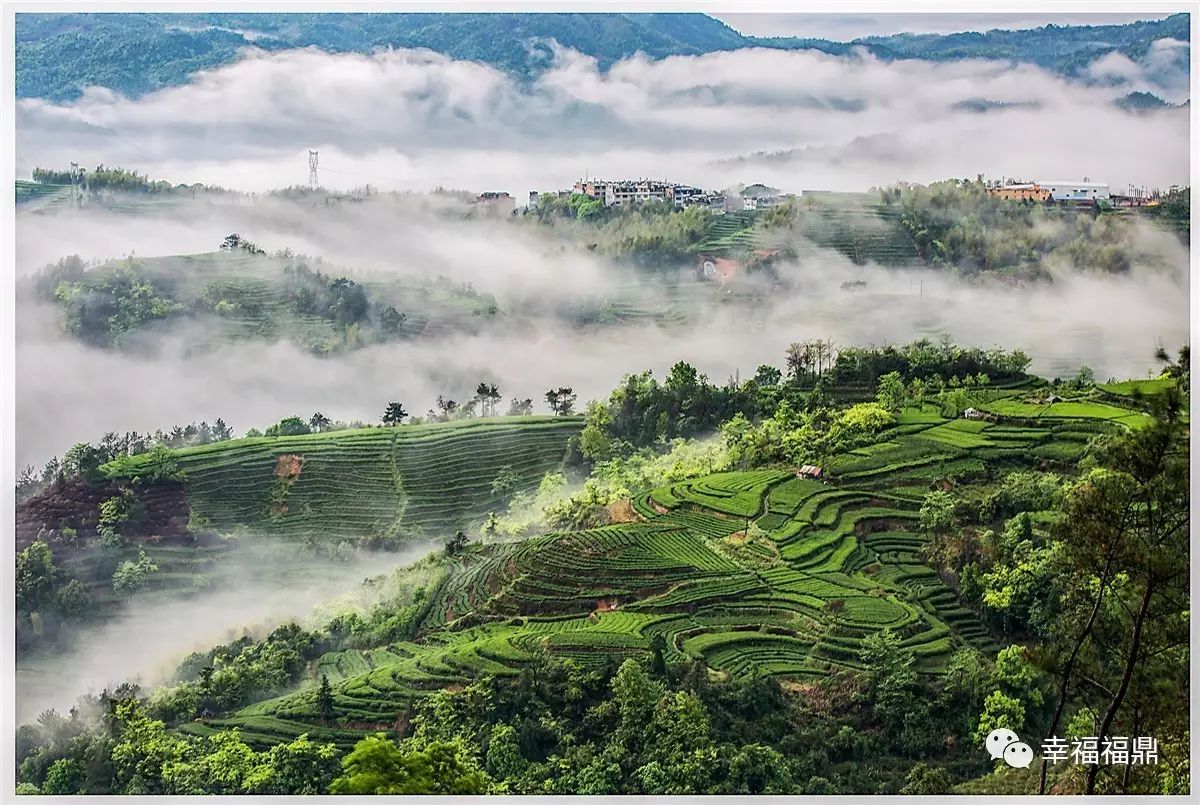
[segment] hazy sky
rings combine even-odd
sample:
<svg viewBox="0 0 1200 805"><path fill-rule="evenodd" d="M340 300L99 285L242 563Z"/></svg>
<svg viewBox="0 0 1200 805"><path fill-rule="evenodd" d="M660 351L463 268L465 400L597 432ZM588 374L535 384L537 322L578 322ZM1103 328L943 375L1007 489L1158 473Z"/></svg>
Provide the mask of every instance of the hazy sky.
<svg viewBox="0 0 1200 805"><path fill-rule="evenodd" d="M918 33L949 33L965 31L985 31L993 29L1019 29L1040 27L1047 24L1064 25L1110 25L1165 18L1165 13L1027 13L892 13L870 14L842 13L732 13L712 15L744 34L764 36L795 36L821 38L833 40L851 40L859 37L907 32Z"/></svg>

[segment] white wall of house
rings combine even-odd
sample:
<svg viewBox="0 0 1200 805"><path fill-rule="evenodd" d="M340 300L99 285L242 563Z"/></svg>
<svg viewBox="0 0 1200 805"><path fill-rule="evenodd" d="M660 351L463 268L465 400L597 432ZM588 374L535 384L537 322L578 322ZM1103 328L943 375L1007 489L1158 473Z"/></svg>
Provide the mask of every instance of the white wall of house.
<svg viewBox="0 0 1200 805"><path fill-rule="evenodd" d="M1039 181L1040 186L1050 192L1051 198L1055 200L1088 201L1108 200L1110 196L1109 184L1103 183L1095 183L1075 181Z"/></svg>

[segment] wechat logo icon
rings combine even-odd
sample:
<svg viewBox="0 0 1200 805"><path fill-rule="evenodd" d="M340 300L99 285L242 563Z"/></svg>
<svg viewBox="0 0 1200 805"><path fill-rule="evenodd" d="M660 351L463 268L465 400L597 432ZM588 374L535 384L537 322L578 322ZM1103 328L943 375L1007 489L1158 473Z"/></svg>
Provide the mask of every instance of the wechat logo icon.
<svg viewBox="0 0 1200 805"><path fill-rule="evenodd" d="M1026 768L1030 766L1034 758L1033 750L1028 744L1021 742L1019 738L1014 731L1004 728L999 728L990 732L986 739L985 747L992 759L1003 759L1009 766L1017 768Z"/></svg>

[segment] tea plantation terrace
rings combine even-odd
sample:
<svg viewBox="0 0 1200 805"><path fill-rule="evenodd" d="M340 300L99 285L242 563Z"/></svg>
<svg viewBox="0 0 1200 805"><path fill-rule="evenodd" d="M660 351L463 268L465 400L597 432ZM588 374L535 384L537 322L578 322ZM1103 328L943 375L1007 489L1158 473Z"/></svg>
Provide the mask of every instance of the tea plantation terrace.
<svg viewBox="0 0 1200 805"><path fill-rule="evenodd" d="M327 541L438 537L475 525L491 511L502 511L508 503L504 495L492 489L493 481L505 470L516 474L515 491L532 490L548 471L559 469L571 438L582 429L582 417L524 416L388 427L378 427L291 436L245 438L173 451L193 518L220 532L235 532L243 528L288 539ZM149 453L105 465L105 472L117 479L130 479L147 469Z"/></svg>
<svg viewBox="0 0 1200 805"><path fill-rule="evenodd" d="M824 479L798 477L793 467L720 473L639 492L632 498L632 520L587 530L551 533L517 542L471 546L435 582L412 639L375 648L325 654L314 669L332 681L337 723L325 726L318 715L315 686L249 706L231 717L184 725L187 732L206 733L217 727L238 727L248 741L266 745L306 733L349 746L366 730L388 728L420 695L482 675L511 675L542 650L589 665L646 652L661 642L668 662L690 657L720 675L770 674L799 681L858 666L863 639L887 627L915 654L920 673L939 674L957 647L969 645L991 653L997 649L977 615L964 607L920 555L927 539L918 528L918 509L933 483L986 484L989 472L1071 466L1096 433L1140 425L1145 416L1120 405L1063 403L1024 408L1021 389L993 389L978 396L995 420L967 420L929 404L905 409L873 444L838 456L826 463Z"/></svg>

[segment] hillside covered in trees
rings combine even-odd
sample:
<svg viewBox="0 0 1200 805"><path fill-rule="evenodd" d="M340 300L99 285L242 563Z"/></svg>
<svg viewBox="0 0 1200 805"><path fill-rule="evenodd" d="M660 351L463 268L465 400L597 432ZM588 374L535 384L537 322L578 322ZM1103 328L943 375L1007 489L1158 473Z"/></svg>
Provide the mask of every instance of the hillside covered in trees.
<svg viewBox="0 0 1200 805"><path fill-rule="evenodd" d="M499 311L494 297L444 278L358 282L332 273L319 261L285 252L268 256L251 242L234 233L224 240L220 251L196 255L143 259L128 258L88 269L78 257L67 257L39 273L27 287L35 296L59 309L61 329L83 342L107 348L155 348L155 335L164 336L184 322L196 325L210 345L249 339L288 339L318 355L460 329L472 331L488 325ZM205 347L204 341L191 343L194 350Z"/></svg>

